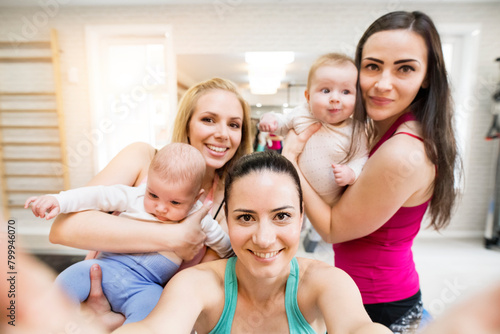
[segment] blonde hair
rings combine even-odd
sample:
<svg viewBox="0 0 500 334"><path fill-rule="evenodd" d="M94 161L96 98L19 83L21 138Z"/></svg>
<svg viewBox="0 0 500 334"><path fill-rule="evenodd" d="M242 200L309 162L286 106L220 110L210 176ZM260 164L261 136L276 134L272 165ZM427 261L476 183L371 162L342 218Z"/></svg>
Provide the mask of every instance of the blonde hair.
<svg viewBox="0 0 500 334"><path fill-rule="evenodd" d="M242 134L240 144L234 156L221 168L218 171L219 176L223 176L225 171L237 160L242 156L251 152L252 148L250 113L250 108L248 104L243 98L238 90L237 86L232 82L226 79L218 78L212 78L212 79L201 82L192 87L187 90L180 101L177 115L175 120L173 133L172 142L189 143L188 133L190 122L198 101L200 97L214 90L223 90L233 93L239 101L243 110Z"/></svg>
<svg viewBox="0 0 500 334"><path fill-rule="evenodd" d="M350 63L355 67L354 60L350 57L344 54L340 53L329 53L322 55L317 59L311 66L308 74L307 85L307 89L309 92L311 85L312 81L317 69L323 66L337 66L344 65Z"/></svg>
<svg viewBox="0 0 500 334"><path fill-rule="evenodd" d="M172 143L165 146L156 153L150 165L149 172L156 172L160 178L169 182L175 183L180 182L190 182L193 186L193 191L194 189L197 193L201 188L206 169L206 162L202 155L197 149L190 145L183 143Z"/></svg>

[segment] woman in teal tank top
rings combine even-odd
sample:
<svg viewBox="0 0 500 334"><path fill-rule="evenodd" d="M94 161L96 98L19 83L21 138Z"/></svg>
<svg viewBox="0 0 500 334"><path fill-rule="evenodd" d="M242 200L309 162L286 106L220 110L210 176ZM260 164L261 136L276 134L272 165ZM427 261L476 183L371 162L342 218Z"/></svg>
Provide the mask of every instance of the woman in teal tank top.
<svg viewBox="0 0 500 334"><path fill-rule="evenodd" d="M284 157L274 152L258 152L241 158L226 177L225 190L225 210L232 247L237 257L204 263L182 271L174 276L165 289L157 306L145 320L120 327L115 333L191 333L193 328L198 333L294 333L300 334L319 333L349 333L364 334L391 333L388 328L372 322L363 307L359 291L350 277L341 270L321 261L295 257L299 244L303 213L302 191L298 174L292 164Z"/></svg>

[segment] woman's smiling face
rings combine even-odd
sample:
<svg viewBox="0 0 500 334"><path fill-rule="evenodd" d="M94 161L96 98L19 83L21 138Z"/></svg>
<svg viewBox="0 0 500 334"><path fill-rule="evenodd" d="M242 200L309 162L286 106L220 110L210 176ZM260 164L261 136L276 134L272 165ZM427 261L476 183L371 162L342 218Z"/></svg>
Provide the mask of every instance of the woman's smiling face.
<svg viewBox="0 0 500 334"><path fill-rule="evenodd" d="M289 263L296 253L299 245L302 220L301 205L297 188L293 179L287 174L273 172L265 169L257 172L253 172L240 178L233 183L230 198L227 199L228 225L229 235L234 252L238 257L238 261L252 277L268 278L277 277L284 274L288 275Z"/></svg>
<svg viewBox="0 0 500 334"><path fill-rule="evenodd" d="M198 99L194 112L189 123L189 129L188 136L190 144L201 152L207 163L207 168L215 170L222 167L233 157L241 142L242 135L243 109L236 95L231 92L217 89L207 92Z"/></svg>
<svg viewBox="0 0 500 334"><path fill-rule="evenodd" d="M424 38L412 31L400 29L377 32L369 37L363 48L359 73L359 81L365 106L368 116L375 121L379 121L394 118L405 112L413 101L421 87L426 88L427 60L427 49Z"/></svg>

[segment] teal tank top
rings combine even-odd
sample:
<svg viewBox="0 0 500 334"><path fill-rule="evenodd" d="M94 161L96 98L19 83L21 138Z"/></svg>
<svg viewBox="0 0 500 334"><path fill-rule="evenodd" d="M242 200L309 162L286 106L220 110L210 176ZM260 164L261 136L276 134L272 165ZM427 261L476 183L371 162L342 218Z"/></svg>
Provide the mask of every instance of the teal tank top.
<svg viewBox="0 0 500 334"><path fill-rule="evenodd" d="M297 299L297 294L299 278L299 268L297 259L293 258L291 262L291 267L289 276L287 280L285 295L285 306L290 334L317 334L303 316L298 306ZM237 294L238 288L236 275L235 271L236 257L231 257L227 262L225 273L225 305L221 316L217 324L209 334L227 334L231 333L232 324L237 302Z"/></svg>

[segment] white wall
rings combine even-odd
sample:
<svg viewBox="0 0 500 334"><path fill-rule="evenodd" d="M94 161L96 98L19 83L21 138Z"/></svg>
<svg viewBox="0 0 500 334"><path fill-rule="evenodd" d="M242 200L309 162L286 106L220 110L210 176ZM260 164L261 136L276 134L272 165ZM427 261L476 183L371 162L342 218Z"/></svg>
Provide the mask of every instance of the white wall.
<svg viewBox="0 0 500 334"><path fill-rule="evenodd" d="M450 2L416 3L394 1L375 3L293 4L282 1L272 4L247 5L240 1L215 1L210 5L135 6L131 7L72 7L60 5L50 7L12 8L0 8L0 40L9 40L13 38L46 39L50 28L58 29L61 49L61 64L64 84L63 95L67 129L67 139L70 153L78 155L71 167L71 186L76 187L83 185L94 175L92 153L79 154L74 152L89 146L90 121L84 26L90 24L160 23L173 25L174 51L185 54L206 53L231 53L249 51L288 51L320 53L334 51L352 53L361 34L374 19L387 12L395 10L420 10L431 16L437 25L462 23L469 24L479 24L481 28L478 64L471 64L477 67L477 79L466 109L471 115L469 146L470 167L466 176L466 192L448 231L483 231L489 199L493 184L493 160L497 147L495 142L485 142L484 137L491 121L490 106L492 93L499 78L500 68L494 60L500 56L500 3L454 4ZM67 73L71 67L78 68L79 82L73 85L68 82ZM25 221L26 225L42 223Z"/></svg>

